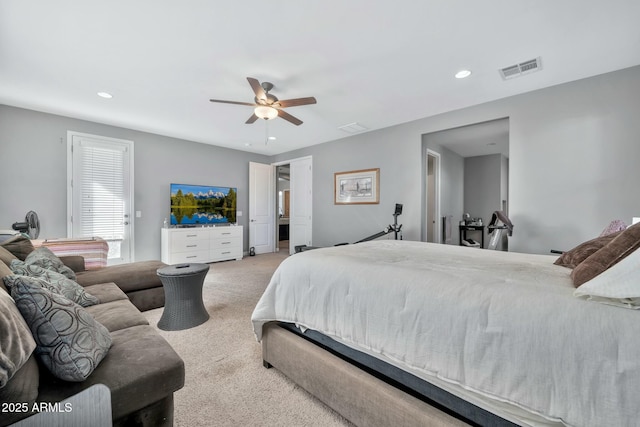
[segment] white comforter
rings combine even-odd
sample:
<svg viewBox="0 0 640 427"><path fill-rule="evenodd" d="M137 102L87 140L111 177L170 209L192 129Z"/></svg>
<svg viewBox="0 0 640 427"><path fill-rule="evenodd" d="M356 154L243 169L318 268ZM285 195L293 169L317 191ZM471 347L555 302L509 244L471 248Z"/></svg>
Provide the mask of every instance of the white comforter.
<svg viewBox="0 0 640 427"><path fill-rule="evenodd" d="M265 322L276 320L294 323L320 332L349 346L380 358L436 384L451 384L507 408L520 409L547 419L573 426L630 426L639 424L640 392L640 312L575 298L568 269L553 265L554 256L509 253L416 242L386 240L307 251L288 258L278 268L251 316L258 341Z"/></svg>

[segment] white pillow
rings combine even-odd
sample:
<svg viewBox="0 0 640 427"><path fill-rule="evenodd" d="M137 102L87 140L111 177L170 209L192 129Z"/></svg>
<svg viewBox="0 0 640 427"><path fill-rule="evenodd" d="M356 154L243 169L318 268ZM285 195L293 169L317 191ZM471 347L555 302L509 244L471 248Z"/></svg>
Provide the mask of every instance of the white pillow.
<svg viewBox="0 0 640 427"><path fill-rule="evenodd" d="M619 262L590 280L586 282L574 291L574 296L582 297L602 303L634 309L640 309L640 249L637 249Z"/></svg>

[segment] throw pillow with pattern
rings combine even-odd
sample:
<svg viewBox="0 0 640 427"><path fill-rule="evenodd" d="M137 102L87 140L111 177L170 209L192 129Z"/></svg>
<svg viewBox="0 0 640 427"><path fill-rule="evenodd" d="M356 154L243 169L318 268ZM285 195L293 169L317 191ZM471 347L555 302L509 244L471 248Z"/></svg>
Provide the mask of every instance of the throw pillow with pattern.
<svg viewBox="0 0 640 427"><path fill-rule="evenodd" d="M35 354L54 376L63 380L78 382L86 380L106 355L112 343L108 330L91 316L84 308L64 297L33 282L38 279L23 276L26 280L17 281L11 289L11 294L20 312L26 321L36 342Z"/></svg>
<svg viewBox="0 0 640 427"><path fill-rule="evenodd" d="M31 265L36 265L62 274L66 277L72 280L76 280L76 276L73 270L64 264L49 248L43 246L37 248L24 259L24 262Z"/></svg>
<svg viewBox="0 0 640 427"><path fill-rule="evenodd" d="M38 278L44 282L41 285L52 291L60 294L80 305L86 307L100 303L99 299L87 292L81 285L59 273L34 265L27 264L18 260L12 260L10 267L14 274L3 279L6 287L11 288L16 280L23 276Z"/></svg>

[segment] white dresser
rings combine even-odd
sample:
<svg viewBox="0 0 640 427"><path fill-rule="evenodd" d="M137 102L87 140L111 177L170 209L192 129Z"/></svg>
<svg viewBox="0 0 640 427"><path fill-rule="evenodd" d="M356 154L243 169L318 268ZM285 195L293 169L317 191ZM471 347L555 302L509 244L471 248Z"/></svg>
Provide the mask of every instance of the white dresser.
<svg viewBox="0 0 640 427"><path fill-rule="evenodd" d="M220 227L188 228L161 228L161 261L167 264L176 264L192 262L197 263L205 263L235 259L240 260L243 256L243 226L222 226Z"/></svg>

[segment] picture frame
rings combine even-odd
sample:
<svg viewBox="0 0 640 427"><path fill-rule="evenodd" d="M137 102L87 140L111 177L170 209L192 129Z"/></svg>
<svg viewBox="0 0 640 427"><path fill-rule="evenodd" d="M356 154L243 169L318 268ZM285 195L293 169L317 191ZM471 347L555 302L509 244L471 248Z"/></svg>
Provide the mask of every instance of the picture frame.
<svg viewBox="0 0 640 427"><path fill-rule="evenodd" d="M338 205L361 204L379 204L379 182L380 168L369 169L341 172L334 173L334 204Z"/></svg>

